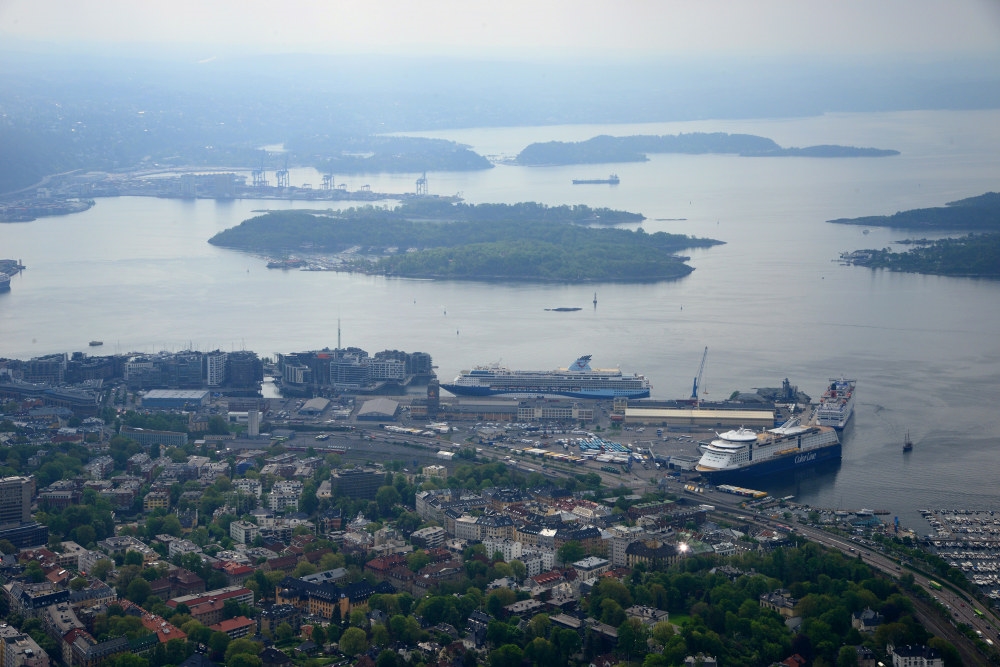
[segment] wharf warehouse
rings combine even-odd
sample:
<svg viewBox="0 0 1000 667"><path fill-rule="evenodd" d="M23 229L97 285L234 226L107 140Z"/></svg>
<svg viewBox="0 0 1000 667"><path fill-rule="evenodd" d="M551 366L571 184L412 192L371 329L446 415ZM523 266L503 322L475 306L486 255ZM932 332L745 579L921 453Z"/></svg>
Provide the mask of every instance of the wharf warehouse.
<svg viewBox="0 0 1000 667"><path fill-rule="evenodd" d="M387 420L395 420L399 409L399 403L390 399L382 398L377 398L365 402L357 414L357 419L362 420L376 421Z"/></svg>
<svg viewBox="0 0 1000 667"><path fill-rule="evenodd" d="M208 405L210 392L206 390L166 390L156 389L147 391L142 397L141 401L144 408L166 410L173 410L195 409Z"/></svg>
<svg viewBox="0 0 1000 667"><path fill-rule="evenodd" d="M625 423L658 426L664 426L669 428L690 429L735 428L742 426L753 429L775 428L775 410L735 410L688 408L638 407L626 406L625 411Z"/></svg>
<svg viewBox="0 0 1000 667"><path fill-rule="evenodd" d="M317 397L308 400L298 412L302 415L313 416L319 415L329 406L330 402L327 398Z"/></svg>

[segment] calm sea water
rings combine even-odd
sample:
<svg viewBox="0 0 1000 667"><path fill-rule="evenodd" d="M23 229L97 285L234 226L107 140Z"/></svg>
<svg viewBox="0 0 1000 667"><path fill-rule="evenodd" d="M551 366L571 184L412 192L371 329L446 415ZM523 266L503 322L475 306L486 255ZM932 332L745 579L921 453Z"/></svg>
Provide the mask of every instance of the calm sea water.
<svg viewBox="0 0 1000 667"><path fill-rule="evenodd" d="M428 173L432 194L459 194L472 203L534 201L611 207L644 213L643 228L721 239L727 245L689 252L695 272L680 281L643 285L533 285L403 280L328 273L266 270L264 259L209 246L206 239L265 208L310 208L307 203L244 200L227 202L131 198L103 199L84 214L0 226L0 256L20 258L28 267L0 297L0 355L17 358L88 349L89 339L105 340L102 352L250 348L264 355L337 345L338 321L344 346L430 352L443 379L475 364L498 361L520 368L555 368L589 352L598 366L619 366L650 377L655 398L686 397L706 345L710 349L702 387L710 399L788 379L815 398L831 376L858 378L857 415L845 438L844 459L837 471L767 488L819 506L888 508L906 524L925 530L915 510L925 507L997 507L995 471L1000 454L1000 282L894 274L838 265L835 258L844 250L889 246L908 235L905 231L832 225L824 220L931 206L996 189L1000 176L1000 111L826 115L818 118L593 126L482 129L427 133L461 141L486 154L514 154L534 140L581 140L595 135L711 131L746 132L767 136L788 147L828 143L899 149L901 156L881 159L740 158L733 156L655 156L647 163L545 168L498 167L483 173ZM412 191L417 175L339 175L336 181L386 192ZM622 178L619 186L573 186L570 179L604 177L612 170ZM292 170L292 184L321 182L313 170ZM900 450L907 429L916 443L906 458ZM556 306L582 306L579 312L545 312Z"/></svg>

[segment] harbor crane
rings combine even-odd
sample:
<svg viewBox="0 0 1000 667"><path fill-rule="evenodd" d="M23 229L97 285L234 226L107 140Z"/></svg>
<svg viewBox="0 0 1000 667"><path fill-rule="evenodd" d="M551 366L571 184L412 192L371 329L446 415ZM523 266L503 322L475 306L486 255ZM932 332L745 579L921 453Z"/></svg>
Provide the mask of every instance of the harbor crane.
<svg viewBox="0 0 1000 667"><path fill-rule="evenodd" d="M288 165L288 159L286 154L284 164L284 168L276 171L277 185L278 188L286 188L290 187Z"/></svg>
<svg viewBox="0 0 1000 667"><path fill-rule="evenodd" d="M691 399L697 401L698 399L698 393L701 386L702 379L707 357L708 347L706 346L704 350L697 376L694 378L693 383Z"/></svg>

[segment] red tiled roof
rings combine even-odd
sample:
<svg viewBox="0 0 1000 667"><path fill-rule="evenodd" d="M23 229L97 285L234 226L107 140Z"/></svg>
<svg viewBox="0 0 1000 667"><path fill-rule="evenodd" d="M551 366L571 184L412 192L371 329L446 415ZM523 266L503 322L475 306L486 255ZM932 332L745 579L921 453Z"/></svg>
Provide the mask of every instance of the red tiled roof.
<svg viewBox="0 0 1000 667"><path fill-rule="evenodd" d="M533 581L538 584L544 584L553 582L562 579L562 573L555 571L549 571L541 573L530 578Z"/></svg>
<svg viewBox="0 0 1000 667"><path fill-rule="evenodd" d="M140 620L145 628L157 634L160 643L165 643L173 639L179 639L183 640L187 638L186 633L171 624L164 619L127 600L120 600L116 603L126 610L130 608L135 608L141 612Z"/></svg>
<svg viewBox="0 0 1000 667"><path fill-rule="evenodd" d="M294 555L281 556L267 560L266 563L271 570L280 570L293 569L298 564L299 556L292 554Z"/></svg>
<svg viewBox="0 0 1000 667"><path fill-rule="evenodd" d="M192 617L201 616L205 614L220 610L224 608L225 599L213 599L189 605L190 614Z"/></svg>
<svg viewBox="0 0 1000 667"><path fill-rule="evenodd" d="M255 621L244 616L239 616L232 619L227 619L213 625L209 626L210 630L227 633L234 630L256 625Z"/></svg>
<svg viewBox="0 0 1000 667"><path fill-rule="evenodd" d="M247 574L248 575L254 572L255 568L242 564L231 562L226 562L223 566L223 571L230 576Z"/></svg>

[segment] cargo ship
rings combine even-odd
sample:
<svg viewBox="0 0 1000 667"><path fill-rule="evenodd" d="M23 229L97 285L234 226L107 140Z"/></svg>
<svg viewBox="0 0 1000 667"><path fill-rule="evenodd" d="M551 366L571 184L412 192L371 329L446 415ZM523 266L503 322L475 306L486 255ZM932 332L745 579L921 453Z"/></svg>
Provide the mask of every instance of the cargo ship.
<svg viewBox="0 0 1000 667"><path fill-rule="evenodd" d="M743 427L720 434L704 448L704 453L694 469L712 483L731 483L812 466L823 462L840 460L842 449L837 431L830 426L803 425L798 418L793 418L778 427L758 432Z"/></svg>
<svg viewBox="0 0 1000 667"><path fill-rule="evenodd" d="M620 369L594 369L590 368L591 354L579 357L569 368L546 371L528 371L512 370L499 365L479 366L470 371L463 371L450 383L441 384L441 388L459 396L484 396L508 394L537 395L559 395L576 398L609 399L621 397L628 398L645 398L650 396L650 382L640 374L624 375Z"/></svg>
<svg viewBox="0 0 1000 667"><path fill-rule="evenodd" d="M853 415L854 407L854 396L856 380L841 378L837 379L831 378L831 383L824 392L815 411L815 424L822 426L831 426L838 430L842 430Z"/></svg>
<svg viewBox="0 0 1000 667"><path fill-rule="evenodd" d="M617 174L611 173L607 179L573 179L572 184L607 184L616 185L620 183L620 180Z"/></svg>

